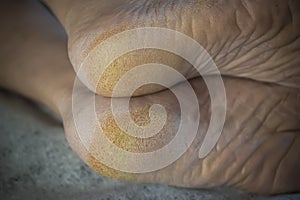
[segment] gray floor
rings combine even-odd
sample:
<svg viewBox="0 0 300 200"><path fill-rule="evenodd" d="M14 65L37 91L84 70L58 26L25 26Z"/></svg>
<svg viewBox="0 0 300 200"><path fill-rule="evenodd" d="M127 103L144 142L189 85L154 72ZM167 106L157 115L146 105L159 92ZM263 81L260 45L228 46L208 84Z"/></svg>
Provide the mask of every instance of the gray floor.
<svg viewBox="0 0 300 200"><path fill-rule="evenodd" d="M190 190L158 185L143 185L124 183L107 179L97 174L85 165L71 150L68 145L64 136L64 132L60 121L52 117L33 103L16 95L0 90L0 200L13 199L41 199L45 200L50 199L82 199L86 200L111 199L197 199L210 200L215 199L219 200L224 199L263 199L262 197L226 189L204 190ZM290 199L287 197L276 197L276 199Z"/></svg>

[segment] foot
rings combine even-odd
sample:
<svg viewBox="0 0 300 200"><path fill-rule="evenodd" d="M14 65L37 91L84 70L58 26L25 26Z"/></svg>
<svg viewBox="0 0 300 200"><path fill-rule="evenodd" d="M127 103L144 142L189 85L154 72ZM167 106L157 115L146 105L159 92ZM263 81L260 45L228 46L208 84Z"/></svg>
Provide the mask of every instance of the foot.
<svg viewBox="0 0 300 200"><path fill-rule="evenodd" d="M69 55L72 63L81 80L93 91L106 96L112 96L112 92L119 79L127 72L139 65L147 63L161 63L172 67L180 72L189 79L200 76L196 69L181 57L167 51L149 48L130 52L118 58L107 66L103 66L105 55L109 57L116 50L127 48L126 38L114 40L107 48L102 48L101 44L109 38L121 32L139 27L160 27L178 31L194 39L205 48L214 60L222 75L240 77L292 87L299 88L300 82L299 54L300 16L300 4L296 1L279 1L275 3L271 0L257 2L240 0L231 0L231 2L190 0L186 1L172 0L165 1L157 0L148 1L144 0L122 0L116 1L100 0L44 0L56 14L64 26L69 36ZM133 95L149 94L165 88L156 85L148 86L138 89ZM155 77L161 75L161 71L154 71L153 73L140 76ZM145 35L139 39L133 40L137 43L148 40L150 36ZM174 38L172 49L180 48L179 41ZM158 33L155 38L170 39ZM125 91L119 96L130 96ZM79 69L85 71L80 74ZM176 81L171 84L176 85Z"/></svg>
<svg viewBox="0 0 300 200"><path fill-rule="evenodd" d="M122 169L131 168L128 170L140 169L142 165L149 166L155 162L147 160L143 163L130 161L120 153L110 154L112 151L106 149L105 141L99 137L102 133L113 144L127 151L141 154L158 150L167 145L174 138L179 126L180 114L177 98L168 90L147 96L132 98L131 103L131 115L136 124L144 126L150 123L149 114L149 106L158 103L164 106L168 114L167 122L162 130L156 135L147 139L133 137L133 132L127 133L121 130L112 114L111 99L99 96L95 100L95 108L100 125L92 129L82 128L92 124L92 118L82 118L82 116L91 114L89 110L90 104L89 97L94 95L82 85L82 90L77 91L80 95L77 99L75 104L79 109L72 110L72 100L68 101L62 114L67 137L70 144L86 163L101 174L113 178L141 182L159 183L183 187L206 188L221 186L238 188L246 191L264 194L274 194L295 191L299 190L300 184L298 177L300 164L298 160L300 140L299 129L299 114L300 109L298 101L299 90L252 81L230 78L223 78L227 94L227 107L228 111L221 137L213 150L204 159L200 159L198 154L210 121L210 98L204 82L199 78L190 81L196 92L201 113L200 127L192 144L184 154L175 162L166 167L153 172L145 173L125 173L117 168L108 167L104 157L111 159L112 165L120 163ZM183 131L187 138L194 133L187 131ZM126 113L119 112L116 116L122 118ZM176 89L183 92L182 85L177 85ZM161 156L162 161L169 158Z"/></svg>
<svg viewBox="0 0 300 200"><path fill-rule="evenodd" d="M300 109L299 104L299 89L230 77L223 77L227 96L227 113L224 128L216 146L205 158L199 159L198 153L209 124L211 112L211 103L206 85L200 77L190 82L194 89L201 112L200 125L196 136L188 150L176 161L165 167L152 172L134 173L134 169L153 164L146 160L142 162L133 162L120 154L113 154L105 148L106 143L100 137L102 133L113 144L129 152L135 152L142 156L146 152L152 152L165 146L174 138L179 125L181 114L179 110L178 99L168 90L150 95L132 98L130 107L132 117L136 124L144 126L152 122L149 117L149 107L155 103L163 105L167 113L166 123L159 133L147 139L132 137L139 132L124 133L116 123L117 118L123 120L126 113L121 108L113 118L111 104L112 99L96 95L95 104L90 104L89 97L94 97L93 93L76 80L75 97L73 88L75 75L67 58L66 41L63 31L47 10L35 1L28 1L27 3L17 2L2 3L2 19L11 18L10 22L0 21L5 30L1 34L1 56L2 60L0 82L2 87L9 88L42 102L48 105L60 115L63 121L68 141L75 152L90 166L98 172L106 176L119 179L143 182L159 183L185 187L206 188L218 186L234 187L248 191L266 194L286 193L300 190L299 173L300 163L298 158L300 153L299 118ZM111 165L121 163L124 171L110 167L103 160L104 156ZM185 124L196 119L194 110L197 106L195 103ZM96 127L91 126L93 118L86 118L85 114L91 115L95 114L98 118ZM185 89L181 83L175 87L178 92L185 93ZM188 129L184 129L184 133L187 139L192 133ZM159 160L164 161L167 157L158 155ZM96 107L95 112L90 112L91 105ZM173 148L170 153L177 152L177 148ZM113 99L118 103L123 99ZM155 119L155 111L151 119ZM187 99L182 102L187 104Z"/></svg>

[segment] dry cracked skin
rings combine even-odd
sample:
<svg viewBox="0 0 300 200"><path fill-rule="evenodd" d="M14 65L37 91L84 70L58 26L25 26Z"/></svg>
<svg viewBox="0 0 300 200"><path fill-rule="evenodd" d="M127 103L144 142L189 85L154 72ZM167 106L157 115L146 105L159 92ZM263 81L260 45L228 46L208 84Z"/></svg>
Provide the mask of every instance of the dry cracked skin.
<svg viewBox="0 0 300 200"><path fill-rule="evenodd" d="M300 154L300 117L299 48L300 21L299 13L300 5L298 1L257 1L235 0L226 1L174 0L163 1L155 0L150 1L66 0L49 0L45 1L59 19L67 33L67 37L59 23L40 2L32 0L22 1L1 2L1 62L0 85L5 88L13 90L47 105L59 114L63 121L68 141L75 152L91 167L104 176L125 180L173 185L182 187L207 188L218 186L232 187L251 192L266 194L274 194L300 191L300 162L298 158ZM91 84L95 85L98 94L95 99L95 106L100 125L106 136L115 144L129 151L141 153L154 150L167 144L173 137L179 124L180 116L178 101L171 91L155 85L142 88L134 94L143 96L131 98L131 116L138 125L145 125L149 123L149 107L156 102L164 106L168 114L167 122L159 134L147 139L137 139L121 131L111 114L110 97L115 83L131 68L142 63L160 61L175 68L188 78L196 94L201 113L200 124L196 138L186 152L177 161L162 169L147 173L127 173L108 167L91 153L104 151L97 139L97 131L88 134L95 136L86 146L80 138L74 123L74 117L79 116L88 106L87 96L94 94L83 86L79 98L81 103L77 113L72 111L72 96L73 86L76 75L72 67L77 71L91 51L105 39L123 30L147 26L155 26L173 29L184 33L199 42L214 59L222 75L227 97L227 111L225 125L218 143L209 155L202 159L198 159L198 151L207 129L211 114L211 101L205 82L186 61L170 53L151 49L135 51L123 56L108 67L101 78L92 76L97 68L92 62L84 66ZM124 159L115 154L112 159ZM182 83L173 86L180 90ZM125 114L121 112L117 114L121 117ZM124 160L124 165L131 164Z"/></svg>
<svg viewBox="0 0 300 200"><path fill-rule="evenodd" d="M295 1L272 0L260 1L236 0L169 0L165 1L159 0L120 0L114 1L100 0L45 0L46 4L51 8L63 25L68 35L68 47L70 59L76 72L82 66L87 72L89 81L93 86L98 94L106 96L112 96L112 90L120 78L128 71L134 67L144 63L158 62L173 67L188 78L199 77L197 71L183 59L169 52L162 52L156 49L144 49L131 52L117 59L107 67L101 77L96 73L100 66L93 62L84 62L88 55L102 42L113 35L126 30L138 27L157 27L168 28L186 34L201 44L213 58L222 75L240 77L292 87L299 88L300 82L299 78L300 69L294 66L299 65L298 54L300 25L299 2ZM156 86L152 87L147 86L143 89L138 90L135 95L149 94L164 89ZM115 41L112 47L121 48L123 43ZM98 58L97 54L92 56L100 63L102 58ZM107 48L100 51L109 51ZM129 95L124 92L123 96Z"/></svg>

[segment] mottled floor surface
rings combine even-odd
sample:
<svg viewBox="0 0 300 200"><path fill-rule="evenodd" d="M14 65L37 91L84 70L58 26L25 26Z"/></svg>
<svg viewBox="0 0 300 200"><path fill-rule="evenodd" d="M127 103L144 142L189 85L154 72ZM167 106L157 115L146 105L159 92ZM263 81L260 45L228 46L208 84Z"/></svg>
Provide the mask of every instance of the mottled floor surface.
<svg viewBox="0 0 300 200"><path fill-rule="evenodd" d="M200 190L181 189L167 186L144 184L133 184L115 181L103 177L97 174L89 168L73 153L68 145L64 136L64 132L60 121L52 117L33 103L16 95L0 90L0 200L9 200L16 199L29 200L39 199L46 200L51 199L58 200L62 199L71 200L126 199L186 199L221 200L230 199L235 200L266 199L252 194L248 194L228 189ZM300 196L294 195L295 196L273 197L268 199L296 199Z"/></svg>

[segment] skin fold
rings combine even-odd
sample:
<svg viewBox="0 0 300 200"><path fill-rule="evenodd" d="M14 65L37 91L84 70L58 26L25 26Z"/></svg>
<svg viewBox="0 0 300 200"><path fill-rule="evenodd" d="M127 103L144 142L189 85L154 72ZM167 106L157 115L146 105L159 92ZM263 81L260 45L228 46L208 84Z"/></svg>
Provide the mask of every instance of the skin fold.
<svg viewBox="0 0 300 200"><path fill-rule="evenodd" d="M171 66L190 79L199 76L194 67L175 54L155 49L146 49L133 51L115 60L104 72L101 77L96 73L99 69L98 63L85 63L86 59L99 44L111 36L123 31L139 27L161 27L179 31L189 36L198 42L205 48L215 61L222 75L240 77L292 87L299 88L300 82L299 56L300 14L300 3L296 0L266 0L262 1L242 0L123 0L42 0L55 14L64 27L68 35L68 50L71 63L77 73L82 66L87 74L87 78L94 91L105 96L112 96L112 91L119 78L132 68L141 64L157 62ZM161 87L148 85L136 91L134 95L140 95L152 93L164 89ZM122 48L122 44L115 42L112 46ZM158 74L154 72L150 76L156 77ZM96 53L93 57L101 60ZM119 96L129 96L125 92ZM109 52L107 48L100 51Z"/></svg>
<svg viewBox="0 0 300 200"><path fill-rule="evenodd" d="M198 150L205 134L210 120L210 99L204 81L199 77L190 81L197 95L201 114L200 125L196 138L190 148L178 160L167 167L150 173L136 174L122 172L108 167L98 160L91 152L102 152L102 146L97 140L98 131L91 133L95 138L88 145L84 145L78 134L74 122L74 116L78 116L88 105L86 97L92 93L82 85L80 100L81 105L78 113L72 111L72 91L76 75L68 58L67 49L67 38L62 27L43 5L33 0L23 1L2 1L0 8L1 12L0 53L1 68L0 79L0 86L22 94L48 106L61 116L64 126L67 140L74 151L92 168L105 176L118 179L138 182L159 183L183 187L208 188L219 186L236 188L246 191L264 194L273 194L295 192L300 191L300 147L300 114L300 87L287 87L282 84L243 79L238 77L223 77L227 98L227 112L225 125L220 139L211 153L204 159L198 159ZM167 143L174 135L177 128L180 115L178 101L168 89L154 94L131 98L131 115L137 124L142 125L149 123L149 105L160 103L164 106L168 114L166 125L158 135L145 140L140 140L132 137L119 130L111 114L110 104L111 98L96 95L95 102L96 112L101 126L106 136L115 144L129 151L141 153L159 148ZM59 18L67 15L63 7L57 6L62 10L56 11ZM111 159L122 159L117 154ZM296 48L291 48L291 58ZM180 90L182 84L174 86ZM270 71L269 78L274 81L271 77L272 71ZM297 86L295 81L289 81ZM120 111L119 116L125 114ZM296 66L295 72L300 68Z"/></svg>

